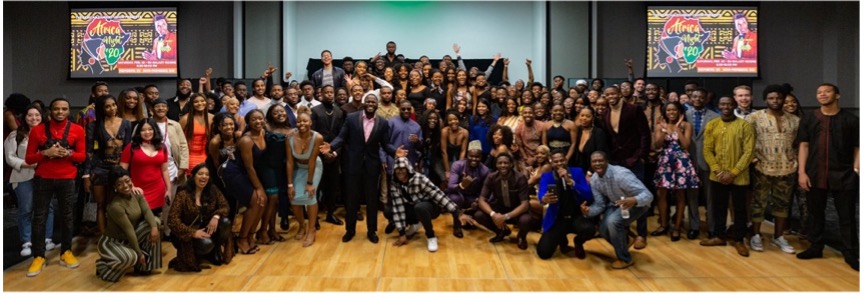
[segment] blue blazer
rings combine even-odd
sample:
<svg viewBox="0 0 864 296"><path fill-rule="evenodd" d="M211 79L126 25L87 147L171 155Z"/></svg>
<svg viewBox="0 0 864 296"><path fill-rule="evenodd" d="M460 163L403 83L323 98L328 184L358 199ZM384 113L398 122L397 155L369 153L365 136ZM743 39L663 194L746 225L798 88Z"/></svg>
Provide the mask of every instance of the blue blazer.
<svg viewBox="0 0 864 296"><path fill-rule="evenodd" d="M574 184L575 194L569 197L576 200L577 206L586 201L589 206L593 200L593 195L588 182L584 179L585 174L581 168L575 167L569 167L570 173L574 180ZM542 224L544 232L549 230L556 219L560 205L559 203L549 204L546 214L543 218ZM555 184L554 171L544 173L541 177L538 189L538 198L542 201L543 196L547 193L548 185ZM559 200L568 197L559 196ZM576 210L581 214L581 208Z"/></svg>
<svg viewBox="0 0 864 296"><path fill-rule="evenodd" d="M395 155L396 147L390 141L391 135L388 122L379 116L375 116L375 122L368 141L365 140L362 117L366 111L358 111L347 115L338 136L330 143L332 151L337 150L344 145L343 153L340 155L346 160L344 168L344 173L349 174L379 174L382 166L379 153L379 149L383 149L385 153L391 156Z"/></svg>

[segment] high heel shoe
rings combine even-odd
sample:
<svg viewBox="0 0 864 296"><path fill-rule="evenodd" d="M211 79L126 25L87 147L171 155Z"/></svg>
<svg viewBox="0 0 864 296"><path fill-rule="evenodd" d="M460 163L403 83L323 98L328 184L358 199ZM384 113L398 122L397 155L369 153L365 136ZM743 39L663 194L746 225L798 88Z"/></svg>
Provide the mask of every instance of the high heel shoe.
<svg viewBox="0 0 864 296"><path fill-rule="evenodd" d="M295 240L303 240L304 236L305 238L307 234L305 230L305 226L301 224L300 228L295 236L294 235Z"/></svg>
<svg viewBox="0 0 864 296"><path fill-rule="evenodd" d="M309 233L306 235L306 239L303 243L303 247L308 247L314 244L317 232L317 231Z"/></svg>
<svg viewBox="0 0 864 296"><path fill-rule="evenodd" d="M682 238L681 237L680 229L677 229L677 228L673 230L671 234L671 241L674 242L678 241Z"/></svg>
<svg viewBox="0 0 864 296"><path fill-rule="evenodd" d="M652 237L653 236L659 236L667 234L669 231L670 230L666 227L661 226L661 227L650 233Z"/></svg>

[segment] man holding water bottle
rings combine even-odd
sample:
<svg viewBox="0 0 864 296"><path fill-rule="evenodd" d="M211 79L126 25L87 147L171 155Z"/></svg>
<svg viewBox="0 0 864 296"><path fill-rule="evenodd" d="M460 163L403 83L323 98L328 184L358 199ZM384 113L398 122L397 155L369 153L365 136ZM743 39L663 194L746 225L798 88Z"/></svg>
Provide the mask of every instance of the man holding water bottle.
<svg viewBox="0 0 864 296"><path fill-rule="evenodd" d="M591 177L590 183L594 201L590 206L585 203L580 204L582 215L588 218L596 217L600 214L604 213L600 226L600 234L611 243L616 252L617 260L610 265L614 269L623 269L635 264L628 249L628 239L629 225L638 218L646 214L653 199L653 196L640 180L627 168L615 165L610 165L607 154L601 151L593 152L590 158L592 169L595 173Z"/></svg>

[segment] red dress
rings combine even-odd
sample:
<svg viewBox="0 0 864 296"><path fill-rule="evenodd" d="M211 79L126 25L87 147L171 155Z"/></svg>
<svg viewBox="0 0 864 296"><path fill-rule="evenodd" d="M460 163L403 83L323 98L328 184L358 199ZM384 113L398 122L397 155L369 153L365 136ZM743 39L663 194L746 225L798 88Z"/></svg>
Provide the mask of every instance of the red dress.
<svg viewBox="0 0 864 296"><path fill-rule="evenodd" d="M155 156L151 157L145 154L140 147L135 149L134 153L130 153L131 143L124 148L121 157L120 162L129 164L131 178L134 186L142 188L144 192L144 196L151 210L161 208L165 203L165 199L166 185L163 178L162 169L162 165L168 161L167 155L164 148L159 150Z"/></svg>

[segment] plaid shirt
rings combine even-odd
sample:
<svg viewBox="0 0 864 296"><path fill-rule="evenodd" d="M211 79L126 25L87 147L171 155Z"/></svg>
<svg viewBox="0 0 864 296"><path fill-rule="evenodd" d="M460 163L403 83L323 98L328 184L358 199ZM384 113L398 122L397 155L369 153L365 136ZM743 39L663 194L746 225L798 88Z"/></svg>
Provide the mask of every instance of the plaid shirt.
<svg viewBox="0 0 864 296"><path fill-rule="evenodd" d="M390 184L390 199L393 204L393 221L400 233L406 229L406 205L412 205L422 201L426 201L430 200L436 203L439 207L452 213L458 210L457 205L450 200L438 187L425 176L421 174L415 173L406 157L396 158L394 169L401 168L407 168L410 177L406 185L400 184L395 178Z"/></svg>

